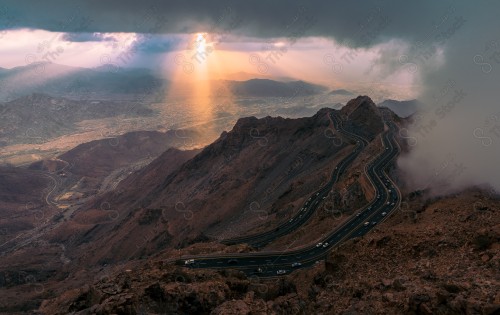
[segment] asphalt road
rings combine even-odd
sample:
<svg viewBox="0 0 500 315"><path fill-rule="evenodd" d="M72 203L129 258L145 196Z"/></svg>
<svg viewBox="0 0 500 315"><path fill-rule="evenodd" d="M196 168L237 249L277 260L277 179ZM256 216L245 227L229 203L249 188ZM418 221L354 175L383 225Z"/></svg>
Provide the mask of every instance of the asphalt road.
<svg viewBox="0 0 500 315"><path fill-rule="evenodd" d="M383 135L382 140L386 150L371 162L366 168L366 172L375 188L377 195L372 202L354 214L345 222L322 240L321 244L316 244L297 250L281 252L265 252L219 255L191 257L185 257L175 263L191 268L228 268L240 270L249 276L258 277L273 277L288 274L296 269L311 266L323 259L331 249L346 240L364 235L385 219L400 206L401 193L384 171L388 164L399 154L400 149L393 137L398 128L391 122L387 122L388 130ZM366 144L366 140L350 133L359 143L357 148L360 152ZM319 191L317 198L311 198L310 205L326 194L326 186ZM266 242L269 237L283 234L280 229L277 234L260 238ZM340 175L341 164L339 165L336 177L332 176L332 181ZM307 213L318 206L316 205L308 208ZM193 259L193 263L185 264L188 259ZM284 235L290 231L285 230Z"/></svg>

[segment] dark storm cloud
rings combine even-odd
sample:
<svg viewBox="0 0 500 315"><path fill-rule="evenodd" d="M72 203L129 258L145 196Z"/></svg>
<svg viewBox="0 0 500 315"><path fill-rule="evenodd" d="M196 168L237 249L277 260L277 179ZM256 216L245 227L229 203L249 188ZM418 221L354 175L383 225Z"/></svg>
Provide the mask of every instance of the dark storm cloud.
<svg viewBox="0 0 500 315"><path fill-rule="evenodd" d="M148 53L164 53L173 51L177 49L183 40L180 36L170 35L165 36L161 36L140 35L133 45L133 49L141 52Z"/></svg>
<svg viewBox="0 0 500 315"><path fill-rule="evenodd" d="M117 40L113 37L105 34L97 33L64 33L61 39L70 42L113 42Z"/></svg>
<svg viewBox="0 0 500 315"><path fill-rule="evenodd" d="M230 31L237 34L260 37L303 36L326 36L349 42L352 46L368 46L392 38L403 38L412 41L421 39L426 26L438 23L451 5L457 6L457 10L469 11L478 5L443 1L406 1L382 0L369 2L358 0L324 1L292 1L288 0L264 1L207 1L203 0L185 1L154 1L150 0L138 1L127 0L106 1L92 0L66 1L60 0L36 1L3 0L5 15L15 17L15 21L10 21L7 28L25 27L67 32L126 32L149 33L174 33L201 32L224 27L229 21L231 17L238 16L244 21L239 27ZM314 21L303 33L298 32L299 26L307 19ZM4 23L0 27L6 27Z"/></svg>

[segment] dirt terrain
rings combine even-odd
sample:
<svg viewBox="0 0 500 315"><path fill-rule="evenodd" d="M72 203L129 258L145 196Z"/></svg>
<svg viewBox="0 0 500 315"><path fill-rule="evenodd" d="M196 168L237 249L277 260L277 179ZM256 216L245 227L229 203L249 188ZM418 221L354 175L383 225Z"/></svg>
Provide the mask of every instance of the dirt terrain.
<svg viewBox="0 0 500 315"><path fill-rule="evenodd" d="M72 311L100 314L136 314L143 312L155 314L404 314L497 314L500 310L500 230L499 201L483 191L469 190L457 195L423 203L423 199L415 200L389 218L372 233L365 237L348 242L332 252L326 261L310 269L297 271L288 276L270 280L251 278L235 271L191 270L167 264L157 257L146 263L124 266L108 276L65 293L57 298L45 301L40 309L44 314L62 314Z"/></svg>

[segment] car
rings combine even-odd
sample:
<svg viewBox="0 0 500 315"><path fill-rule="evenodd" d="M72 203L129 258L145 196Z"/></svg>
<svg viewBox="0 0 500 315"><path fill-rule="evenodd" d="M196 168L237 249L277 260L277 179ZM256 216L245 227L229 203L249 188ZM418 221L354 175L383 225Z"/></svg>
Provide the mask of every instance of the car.
<svg viewBox="0 0 500 315"><path fill-rule="evenodd" d="M322 200L326 199L326 196L325 196L321 198L324 199Z"/></svg>
<svg viewBox="0 0 500 315"><path fill-rule="evenodd" d="M318 193L315 195L318 196L320 194Z"/></svg>
<svg viewBox="0 0 500 315"><path fill-rule="evenodd" d="M364 223L364 226L368 226L370 223L371 222L367 221Z"/></svg>
<svg viewBox="0 0 500 315"><path fill-rule="evenodd" d="M258 268L254 271L257 273L262 273L263 271L263 269L259 267L260 268Z"/></svg>
<svg viewBox="0 0 500 315"><path fill-rule="evenodd" d="M228 264L237 264L238 262L238 260L236 259L229 259L228 262Z"/></svg>
<svg viewBox="0 0 500 315"><path fill-rule="evenodd" d="M290 223L294 221L293 217L292 219L289 220Z"/></svg>
<svg viewBox="0 0 500 315"><path fill-rule="evenodd" d="M359 217L361 214L361 212L358 212L356 215L356 217Z"/></svg>
<svg viewBox="0 0 500 315"><path fill-rule="evenodd" d="M329 244L330 243L326 242L322 245L324 249L325 248L329 245Z"/></svg>
<svg viewBox="0 0 500 315"><path fill-rule="evenodd" d="M385 203L388 205L390 205L390 202Z"/></svg>
<svg viewBox="0 0 500 315"><path fill-rule="evenodd" d="M391 191L389 188L388 192L390 193Z"/></svg>
<svg viewBox="0 0 500 315"><path fill-rule="evenodd" d="M278 275L285 274L286 274L286 270L284 270L280 269L282 270L277 270L276 274Z"/></svg>
<svg viewBox="0 0 500 315"><path fill-rule="evenodd" d="M367 208L369 209L367 210L371 210L371 206Z"/></svg>
<svg viewBox="0 0 500 315"><path fill-rule="evenodd" d="M395 204L396 203L392 203L391 206L394 206Z"/></svg>
<svg viewBox="0 0 500 315"><path fill-rule="evenodd" d="M380 197L380 195L377 195L377 199L381 198Z"/></svg>
<svg viewBox="0 0 500 315"><path fill-rule="evenodd" d="M378 223L375 221L374 221L370 224L375 225Z"/></svg>
<svg viewBox="0 0 500 315"><path fill-rule="evenodd" d="M184 265L189 265L194 264L195 260L193 259L189 259L184 262L186 264Z"/></svg>
<svg viewBox="0 0 500 315"><path fill-rule="evenodd" d="M316 247L320 247L324 244L321 242L320 242L316 244Z"/></svg>
<svg viewBox="0 0 500 315"><path fill-rule="evenodd" d="M382 212L381 214L382 216L386 216L387 213L386 212Z"/></svg>
<svg viewBox="0 0 500 315"><path fill-rule="evenodd" d="M294 267L292 268L299 267L302 265L300 262L294 262L294 264L293 262L291 266Z"/></svg>

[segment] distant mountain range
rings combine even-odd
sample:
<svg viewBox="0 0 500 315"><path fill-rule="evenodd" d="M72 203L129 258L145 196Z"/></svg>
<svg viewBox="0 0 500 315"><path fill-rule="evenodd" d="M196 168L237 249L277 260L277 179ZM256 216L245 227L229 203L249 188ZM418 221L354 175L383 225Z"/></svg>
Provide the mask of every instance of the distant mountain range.
<svg viewBox="0 0 500 315"><path fill-rule="evenodd" d="M63 96L78 99L102 99L110 95L123 94L152 94L157 89L169 84L164 80L159 78L146 69L120 69L109 66L104 66L92 69L67 66L45 62L7 69L0 70L0 100L10 100L33 93L45 93L57 96Z"/></svg>
<svg viewBox="0 0 500 315"><path fill-rule="evenodd" d="M347 90L343 89L337 89L335 90L331 90L333 91L329 92L329 95L333 95L346 96L351 96L355 94Z"/></svg>
<svg viewBox="0 0 500 315"><path fill-rule="evenodd" d="M136 68L120 68L110 65L105 65L95 68L85 68L73 67L45 62L16 67L11 69L0 68L0 101L11 100L33 93L43 93L75 99L109 99L117 96L126 97L137 97L142 96L152 98L160 91L168 90L171 83L170 81L160 77L148 69ZM252 74L238 73L233 76L236 80L219 80L214 82L226 86L234 96L251 97L289 97L324 93L327 88L302 81L293 81L288 78L278 78L283 81L272 80L266 77L252 77Z"/></svg>
<svg viewBox="0 0 500 315"><path fill-rule="evenodd" d="M297 81L283 82L266 79L253 79L245 81L223 81L224 86L225 85L232 95L244 97L286 97L291 98L299 96L312 95L320 94L326 92L326 88L322 86L302 81Z"/></svg>
<svg viewBox="0 0 500 315"><path fill-rule="evenodd" d="M386 107L390 109L401 117L407 117L415 113L421 109L423 108L423 104L417 100L398 101L396 100L389 99L382 102L377 105L380 107Z"/></svg>

